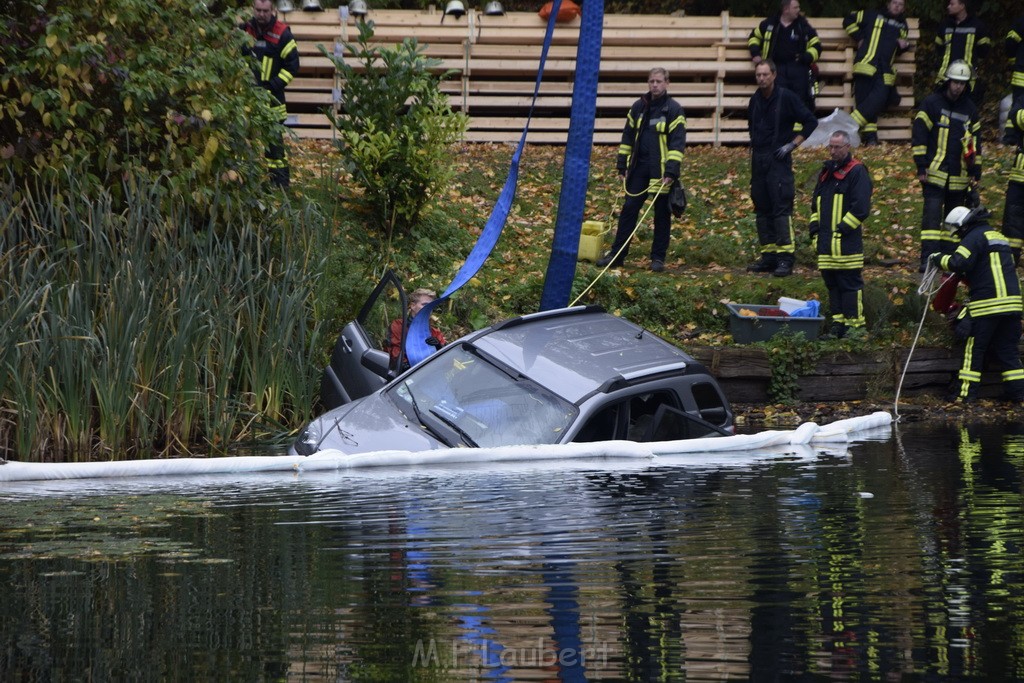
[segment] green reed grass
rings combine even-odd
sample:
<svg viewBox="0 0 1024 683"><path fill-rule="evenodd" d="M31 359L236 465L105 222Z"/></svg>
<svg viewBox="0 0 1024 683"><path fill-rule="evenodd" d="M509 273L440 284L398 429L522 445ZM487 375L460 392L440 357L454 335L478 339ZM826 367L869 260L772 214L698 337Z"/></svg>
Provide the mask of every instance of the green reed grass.
<svg viewBox="0 0 1024 683"><path fill-rule="evenodd" d="M125 184L126 208L116 211L110 196L86 198L72 188L0 189L0 321L0 456L27 461L73 461L225 452L241 440L263 439L298 427L310 416L319 369L313 365L320 333L313 287L322 269L323 220L311 206L270 205L252 217L241 219L236 197L220 195L209 216L199 219L182 210L168 216L159 211L166 188L161 184Z"/></svg>

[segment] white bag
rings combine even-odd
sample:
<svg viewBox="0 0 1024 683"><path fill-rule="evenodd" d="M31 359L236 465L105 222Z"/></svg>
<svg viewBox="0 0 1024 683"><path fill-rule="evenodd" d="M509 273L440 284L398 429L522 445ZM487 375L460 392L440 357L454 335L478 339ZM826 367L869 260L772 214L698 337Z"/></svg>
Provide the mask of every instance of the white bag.
<svg viewBox="0 0 1024 683"><path fill-rule="evenodd" d="M843 131L849 135L852 147L860 146L859 129L858 125L850 114L837 108L830 114L818 121L818 125L814 132L803 142L801 146L826 147L832 132Z"/></svg>

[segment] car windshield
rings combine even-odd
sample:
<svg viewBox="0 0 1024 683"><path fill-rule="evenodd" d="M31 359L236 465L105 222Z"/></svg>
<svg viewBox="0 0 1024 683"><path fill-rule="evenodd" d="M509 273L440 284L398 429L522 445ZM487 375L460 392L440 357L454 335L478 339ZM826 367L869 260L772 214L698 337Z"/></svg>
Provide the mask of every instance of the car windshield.
<svg viewBox="0 0 1024 683"><path fill-rule="evenodd" d="M420 365L400 383L389 390L390 397L412 418L428 424L432 431L453 430L464 443L481 447L557 443L571 424L578 412L573 405L527 378L515 378L463 344Z"/></svg>

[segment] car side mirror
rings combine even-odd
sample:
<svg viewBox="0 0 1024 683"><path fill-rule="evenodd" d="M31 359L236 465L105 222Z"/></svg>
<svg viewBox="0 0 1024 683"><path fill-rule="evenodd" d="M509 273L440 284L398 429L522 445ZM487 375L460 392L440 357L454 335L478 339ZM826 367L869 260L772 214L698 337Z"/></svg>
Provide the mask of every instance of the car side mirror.
<svg viewBox="0 0 1024 683"><path fill-rule="evenodd" d="M389 380L393 378L390 372L390 356L388 352L375 349L367 349L363 354L360 360L362 366L370 370L382 378Z"/></svg>

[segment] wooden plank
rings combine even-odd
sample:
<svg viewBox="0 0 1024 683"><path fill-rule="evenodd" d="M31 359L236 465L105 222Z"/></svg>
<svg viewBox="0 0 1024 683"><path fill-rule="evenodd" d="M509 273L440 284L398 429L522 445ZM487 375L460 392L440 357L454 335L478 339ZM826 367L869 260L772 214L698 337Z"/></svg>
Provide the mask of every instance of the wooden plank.
<svg viewBox="0 0 1024 683"><path fill-rule="evenodd" d="M595 126L598 144L617 144L623 113L643 90L643 82L651 63L663 64L674 74L671 92L687 111L690 143L747 144L746 107L755 85L745 40L760 17L735 17L726 13L708 17L681 17L658 15L606 15L599 86L598 111ZM467 139L486 139L487 128L474 129L478 126L494 127L496 117L479 115L492 112L504 118L501 139L518 138L520 126L531 101L545 23L533 12L513 12L501 17L488 17L473 9L463 19L442 21L437 6L425 11L371 9L369 18L375 22L377 44L393 46L407 37L417 37L427 55L441 59L439 70L453 70L463 75L442 85L455 107L474 115ZM343 25L338 11L317 13L293 12L286 17L299 42L303 68L289 90L289 105L299 114L313 113L332 103L335 81L333 63L318 53L321 44L333 50L336 41L357 36L356 20L352 17ZM557 26L538 109L558 124L544 124L543 141L564 143L564 119L550 114L569 114L579 21ZM819 66L822 91L816 107L822 116L835 108L852 109L852 81L853 45L842 29L841 17L813 19L824 47ZM892 141L909 140L910 124L906 114L914 105L910 92L913 74L913 55L909 52L899 58L901 105L879 121L881 139ZM918 39L917 21L911 20L911 39Z"/></svg>

